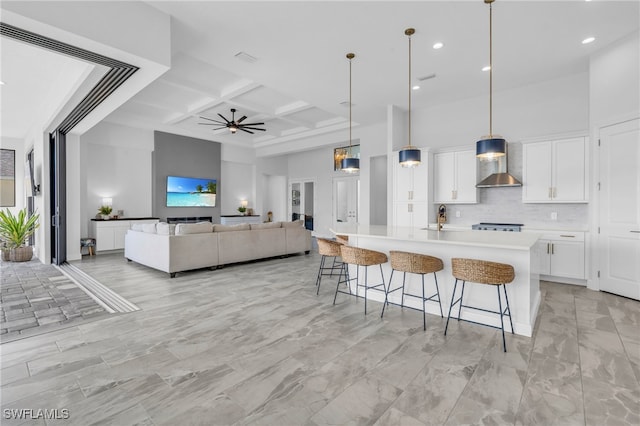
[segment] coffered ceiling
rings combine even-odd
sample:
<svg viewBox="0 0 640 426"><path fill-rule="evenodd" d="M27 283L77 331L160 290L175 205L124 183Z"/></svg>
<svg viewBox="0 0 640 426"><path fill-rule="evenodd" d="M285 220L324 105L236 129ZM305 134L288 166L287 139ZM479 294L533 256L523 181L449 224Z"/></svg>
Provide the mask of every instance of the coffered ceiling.
<svg viewBox="0 0 640 426"><path fill-rule="evenodd" d="M412 39L412 85L421 85L420 89L412 92L413 108L425 108L466 98L488 95L488 73L480 71L488 62L488 7L482 0L412 1L206 1L150 1L144 2L171 16L172 68L108 116L107 121L130 126L167 131L244 146L259 148L286 144L296 150L305 150L305 138L333 133L348 128L349 65L345 55L353 51L353 116L354 126L384 122L388 104L406 108L408 100L408 42L403 30L412 26L417 30ZM497 0L494 4L494 90L499 91L588 71L589 56L613 42L638 30L640 26L640 1L535 1ZM247 122L266 122L267 132L230 134L226 129L212 131L210 126L199 125L201 116L217 119L219 113L229 118L231 108L248 117ZM580 41L589 36L597 37L593 43L584 45ZM437 51L431 46L438 41L445 44Z"/></svg>

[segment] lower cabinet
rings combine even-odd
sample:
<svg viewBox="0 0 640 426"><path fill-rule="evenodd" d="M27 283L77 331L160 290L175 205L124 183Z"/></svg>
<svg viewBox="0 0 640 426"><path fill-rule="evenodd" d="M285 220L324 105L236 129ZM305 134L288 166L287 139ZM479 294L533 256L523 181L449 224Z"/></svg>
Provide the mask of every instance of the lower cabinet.
<svg viewBox="0 0 640 426"><path fill-rule="evenodd" d="M91 234L90 236L96 239L96 252L111 250L124 249L125 235L133 223L157 223L159 219L128 219L126 220L118 219L112 220L91 220Z"/></svg>
<svg viewBox="0 0 640 426"><path fill-rule="evenodd" d="M586 278L585 273L585 249L584 232L545 232L538 242L538 251L540 262L539 274L555 278L567 278L583 280Z"/></svg>
<svg viewBox="0 0 640 426"><path fill-rule="evenodd" d="M428 225L428 203L424 202L407 202L403 201L401 202L394 202L394 210L395 208L394 216L395 226L399 226L419 228L426 228Z"/></svg>

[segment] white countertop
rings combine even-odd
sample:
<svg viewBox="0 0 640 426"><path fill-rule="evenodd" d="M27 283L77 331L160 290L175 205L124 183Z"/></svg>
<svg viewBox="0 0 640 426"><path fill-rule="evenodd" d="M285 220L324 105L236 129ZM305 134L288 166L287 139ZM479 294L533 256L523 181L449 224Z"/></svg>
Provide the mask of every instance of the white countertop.
<svg viewBox="0 0 640 426"><path fill-rule="evenodd" d="M521 250L530 250L540 238L540 234L531 232L499 232L446 229L442 231L413 228L372 225L361 225L341 223L337 224L333 232L356 237L367 237L442 244L448 244Z"/></svg>

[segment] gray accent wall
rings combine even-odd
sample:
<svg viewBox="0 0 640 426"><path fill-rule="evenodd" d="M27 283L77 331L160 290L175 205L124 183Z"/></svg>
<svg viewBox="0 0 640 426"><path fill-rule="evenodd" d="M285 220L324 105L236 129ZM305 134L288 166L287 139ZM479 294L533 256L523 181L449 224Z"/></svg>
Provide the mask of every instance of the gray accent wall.
<svg viewBox="0 0 640 426"><path fill-rule="evenodd" d="M194 217L211 216L214 223L219 223L222 200L221 194L224 189L224 183L221 178L221 143L162 132L154 131L154 148L152 169L153 173L153 216L158 217L163 221L168 217ZM167 176L178 176L217 179L217 198L215 207L166 207L166 194Z"/></svg>

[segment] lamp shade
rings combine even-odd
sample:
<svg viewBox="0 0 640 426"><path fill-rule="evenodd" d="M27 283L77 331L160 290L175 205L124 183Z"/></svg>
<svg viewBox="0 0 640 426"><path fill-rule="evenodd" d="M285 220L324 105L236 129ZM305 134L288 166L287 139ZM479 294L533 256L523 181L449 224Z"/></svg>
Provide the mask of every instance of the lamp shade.
<svg viewBox="0 0 640 426"><path fill-rule="evenodd" d="M355 173L359 171L360 169L359 162L359 158L349 157L341 160L341 170L344 172L351 173Z"/></svg>
<svg viewBox="0 0 640 426"><path fill-rule="evenodd" d="M414 147L407 147L399 151L399 162L402 167L415 167L421 163L421 150Z"/></svg>
<svg viewBox="0 0 640 426"><path fill-rule="evenodd" d="M476 146L476 157L480 159L486 159L488 160L503 156L506 154L507 146L506 140L501 138L488 138L477 141Z"/></svg>

